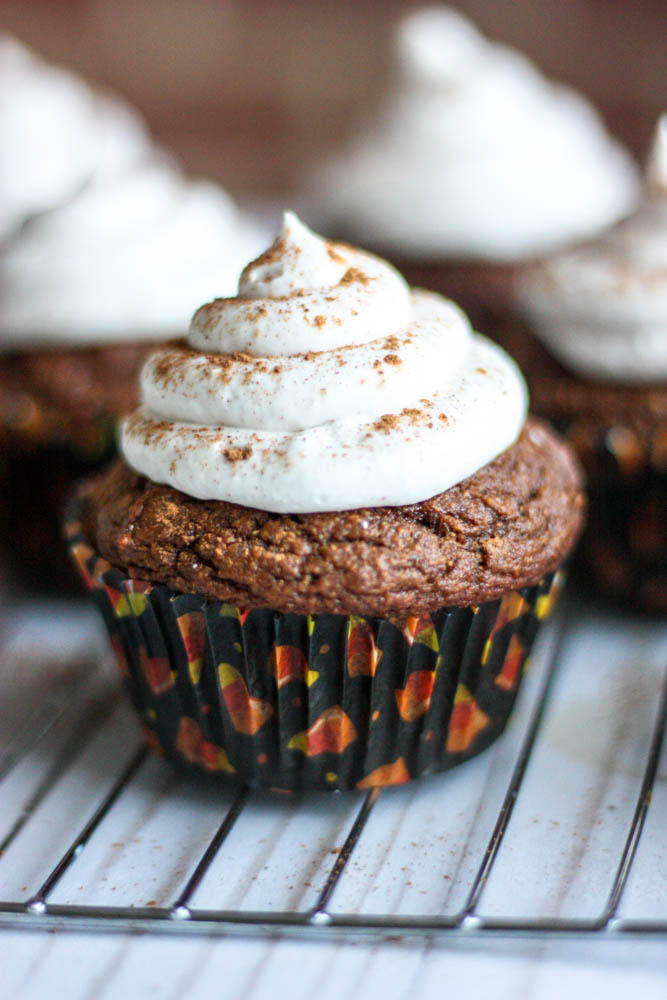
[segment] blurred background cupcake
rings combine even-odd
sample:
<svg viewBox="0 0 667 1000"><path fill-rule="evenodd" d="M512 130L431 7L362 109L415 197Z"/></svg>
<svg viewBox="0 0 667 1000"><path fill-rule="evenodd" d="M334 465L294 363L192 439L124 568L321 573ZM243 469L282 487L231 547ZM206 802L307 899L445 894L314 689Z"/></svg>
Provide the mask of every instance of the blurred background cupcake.
<svg viewBox="0 0 667 1000"><path fill-rule="evenodd" d="M584 568L595 588L630 606L667 614L667 115L661 116L648 162L644 195L636 213L595 241L551 258L524 274L516 289L518 305L524 315L527 327L516 324L503 337L517 352L530 384L533 411L548 417L567 435L587 469L591 502L589 524L582 545Z"/></svg>
<svg viewBox="0 0 667 1000"><path fill-rule="evenodd" d="M365 120L351 143L316 172L313 209L329 230L363 241L385 253L418 285L436 288L462 305L480 328L491 334L510 306L512 281L525 263L599 233L631 211L638 194L636 167L628 154L609 136L593 107L571 89L547 80L528 59L516 51L485 39L468 19L452 8L441 4L411 13L397 27L394 44L395 77L377 112Z"/></svg>
<svg viewBox="0 0 667 1000"><path fill-rule="evenodd" d="M0 248L0 447L4 464L6 538L21 550L21 563L42 580L45 553L53 565L61 497L73 474L104 459L114 448L114 421L135 403L138 365L151 343L183 334L201 297L234 291L243 262L267 240L260 227L241 214L224 190L212 182L189 180L175 161L153 144L139 116L122 101L90 88L80 77L42 62L13 38L0 39L2 176L0 218L3 239Z"/></svg>

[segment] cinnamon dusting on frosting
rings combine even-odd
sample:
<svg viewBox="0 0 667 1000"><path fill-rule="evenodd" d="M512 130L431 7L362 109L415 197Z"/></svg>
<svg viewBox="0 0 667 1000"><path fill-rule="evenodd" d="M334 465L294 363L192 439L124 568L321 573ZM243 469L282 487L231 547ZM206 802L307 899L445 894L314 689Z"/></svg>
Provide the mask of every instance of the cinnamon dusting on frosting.
<svg viewBox="0 0 667 1000"><path fill-rule="evenodd" d="M193 316L187 348L167 348L148 359L142 374L142 407L122 428L122 449L128 461L145 475L204 499L224 499L265 510L298 513L413 502L465 477L511 443L525 415L525 399L519 378L508 360L494 357L500 350L475 336L460 309L433 293L413 291L388 263L340 244L332 257L329 246L288 213L272 252L247 266L239 283L239 295L203 308ZM492 355L502 377L497 380L485 379L474 369ZM456 419L452 427L437 415L451 407Z"/></svg>
<svg viewBox="0 0 667 1000"><path fill-rule="evenodd" d="M372 423L369 429L371 431L376 431L382 433L387 433L396 428L399 423L398 415L389 413L390 414L385 414Z"/></svg>
<svg viewBox="0 0 667 1000"><path fill-rule="evenodd" d="M339 284L342 286L358 283L365 287L367 287L370 281L369 276L356 267L350 267L348 269L340 280Z"/></svg>
<svg viewBox="0 0 667 1000"><path fill-rule="evenodd" d="M332 243L327 243L326 246L327 252L331 260L336 263L345 263L344 259Z"/></svg>
<svg viewBox="0 0 667 1000"><path fill-rule="evenodd" d="M235 448L230 447L223 450L223 454L226 460L233 463L246 460L252 456L252 448L249 446Z"/></svg>

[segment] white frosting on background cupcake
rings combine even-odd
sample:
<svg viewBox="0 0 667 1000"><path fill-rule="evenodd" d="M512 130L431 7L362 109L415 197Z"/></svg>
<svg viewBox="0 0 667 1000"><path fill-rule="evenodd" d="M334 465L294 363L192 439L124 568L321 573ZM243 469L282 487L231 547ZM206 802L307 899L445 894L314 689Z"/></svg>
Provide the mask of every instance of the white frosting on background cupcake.
<svg viewBox="0 0 667 1000"><path fill-rule="evenodd" d="M12 37L0 36L0 239L5 239L32 215L58 206L76 194L95 174L123 169L146 154L150 147L150 139L139 116L123 101L92 89L79 77L62 68L44 62Z"/></svg>
<svg viewBox="0 0 667 1000"><path fill-rule="evenodd" d="M432 293L411 290L391 265L357 249L321 240L288 212L274 245L242 272L238 297L217 299L195 312L187 345L171 345L154 353L145 364L141 380L142 406L121 425L121 450L129 464L154 481L169 484L197 498L229 501L274 512L314 512L417 502L441 492L478 470L514 442L523 424L527 405L525 387L515 364L496 346L473 332L464 314L452 303Z"/></svg>
<svg viewBox="0 0 667 1000"><path fill-rule="evenodd" d="M606 233L597 241L555 256L527 272L517 285L517 298L533 329L555 357L580 375L620 382L659 382L667 379L667 113L659 121L648 165L644 198L635 214Z"/></svg>
<svg viewBox="0 0 667 1000"><path fill-rule="evenodd" d="M396 34L397 78L380 111L337 160L323 167L316 181L317 196L326 202L328 221L405 257L510 261L526 259L595 234L630 212L638 193L636 169L629 155L609 137L591 105L569 89L546 80L523 55L485 39L461 13L442 5L409 14L400 25Z"/></svg>
<svg viewBox="0 0 667 1000"><path fill-rule="evenodd" d="M188 179L173 160L153 144L138 115L123 102L93 90L76 75L43 62L11 38L0 38L0 237L4 237L0 251L0 350L92 344L183 335L196 306L215 294L234 292L241 267L266 245L267 233L238 210L226 192L213 183Z"/></svg>
<svg viewBox="0 0 667 1000"><path fill-rule="evenodd" d="M33 345L83 345L128 339L162 338L183 334L197 305L217 292L232 293L244 263L266 243L265 233L243 217L227 194L213 183L188 180L167 157L156 154L130 169L88 185L76 198L57 209L30 220L0 254L0 347L15 349Z"/></svg>

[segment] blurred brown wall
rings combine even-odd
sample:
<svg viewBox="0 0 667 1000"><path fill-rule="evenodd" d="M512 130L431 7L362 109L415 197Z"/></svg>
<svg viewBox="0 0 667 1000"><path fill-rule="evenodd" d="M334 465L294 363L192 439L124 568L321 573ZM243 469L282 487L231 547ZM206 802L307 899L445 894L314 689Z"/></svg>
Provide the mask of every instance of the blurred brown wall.
<svg viewBox="0 0 667 1000"><path fill-rule="evenodd" d="M421 4L404 0L319 0L33 0L4 0L0 7L0 30L11 31L49 57L62 61L125 94L148 118L154 132L180 154L191 169L219 178L235 192L277 194L290 189L302 161L339 141L386 80L391 26L401 12ZM461 0L455 5L469 13L486 33L522 48L548 73L578 87L601 106L615 131L638 152L643 154L655 117L667 104L665 57L667 0Z"/></svg>

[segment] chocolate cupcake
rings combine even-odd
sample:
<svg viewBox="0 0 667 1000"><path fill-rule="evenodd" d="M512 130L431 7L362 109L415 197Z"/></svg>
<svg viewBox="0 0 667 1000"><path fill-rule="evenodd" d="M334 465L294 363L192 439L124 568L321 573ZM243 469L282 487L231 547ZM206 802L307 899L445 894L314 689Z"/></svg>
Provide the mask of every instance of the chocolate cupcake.
<svg viewBox="0 0 667 1000"><path fill-rule="evenodd" d="M139 116L118 99L96 91L75 75L42 62L12 39L0 39L0 75L4 97L0 111L3 183L0 189L0 346L0 456L6 488L3 508L4 534L35 583L48 584L53 577L48 567L68 566L59 546L58 518L63 494L71 488L72 474L93 466L115 450L114 425L118 416L136 403L135 384L141 360L155 342L182 335L197 304L217 291L232 292L242 265L266 243L263 234L239 214L226 193L211 183L189 180L166 154L154 146Z"/></svg>
<svg viewBox="0 0 667 1000"><path fill-rule="evenodd" d="M497 346L474 333L461 310L432 292L412 291L387 263L351 247L322 241L288 213L274 245L242 272L238 297L215 300L195 313L187 342L156 351L143 366L141 407L121 423L122 460L84 488L70 515L68 534L72 556L105 617L117 655L152 744L174 759L260 786L285 789L365 787L399 782L451 766L486 748L506 724L538 622L550 610L562 565L579 532L583 507L580 474L572 454L544 424L526 419L526 394L519 370Z"/></svg>
<svg viewBox="0 0 667 1000"><path fill-rule="evenodd" d="M566 434L587 470L590 490L590 519L581 550L587 579L599 591L631 607L667 614L667 116L662 116L649 162L644 198L635 214L594 242L555 257L526 273L516 290L525 325L512 324L503 337L515 350L530 383L534 410L550 419Z"/></svg>
<svg viewBox="0 0 667 1000"><path fill-rule="evenodd" d="M484 38L461 13L441 4L408 14L396 31L395 76L377 112L363 123L344 152L319 167L309 184L311 216L335 232L385 253L413 285L436 289L463 306L475 326L494 337L496 324L512 306L511 286L523 266L551 252L598 234L632 210L638 194L637 170L628 154L608 136L598 115L584 99L567 88L545 79L522 54Z"/></svg>

